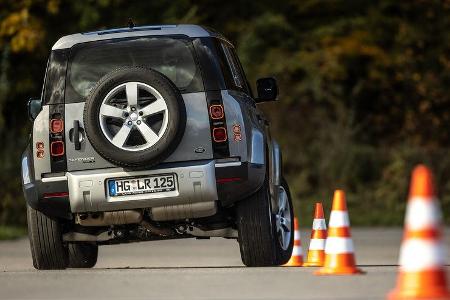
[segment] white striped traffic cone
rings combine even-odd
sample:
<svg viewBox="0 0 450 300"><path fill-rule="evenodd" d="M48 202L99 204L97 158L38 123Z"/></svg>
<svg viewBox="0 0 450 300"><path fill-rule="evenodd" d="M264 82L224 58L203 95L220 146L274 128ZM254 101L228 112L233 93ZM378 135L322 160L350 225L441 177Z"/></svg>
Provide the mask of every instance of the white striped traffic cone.
<svg viewBox="0 0 450 300"><path fill-rule="evenodd" d="M343 190L336 190L334 194L331 216L330 216L325 249L325 261L324 266L315 273L317 275L342 275L359 274L363 272L356 267L353 243L351 236L349 218L347 210L345 194Z"/></svg>
<svg viewBox="0 0 450 300"><path fill-rule="evenodd" d="M447 287L445 269L445 258L444 249L441 238L441 229L442 221L440 208L435 195L431 171L423 165L419 165L414 170L412 175L409 198L407 208L405 222L405 230L402 244L400 252L399 272L396 289L388 295L388 299L450 299L450 293Z"/></svg>
<svg viewBox="0 0 450 300"><path fill-rule="evenodd" d="M303 266L311 267L316 266L323 266L325 258L325 244L327 236L326 223L324 216L323 208L322 203L316 203L315 206L314 218L313 223L310 242L309 247L307 258L307 262L304 263Z"/></svg>
<svg viewBox="0 0 450 300"><path fill-rule="evenodd" d="M282 266L297 267L301 267L303 264L303 252L302 248L301 239L297 218L294 218L294 242L293 251L290 260L284 265Z"/></svg>

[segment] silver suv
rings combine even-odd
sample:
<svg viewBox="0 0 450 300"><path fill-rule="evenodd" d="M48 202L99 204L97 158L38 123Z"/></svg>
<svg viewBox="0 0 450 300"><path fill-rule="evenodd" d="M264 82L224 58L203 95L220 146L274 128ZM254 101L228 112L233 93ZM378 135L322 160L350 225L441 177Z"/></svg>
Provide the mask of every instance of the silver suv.
<svg viewBox="0 0 450 300"><path fill-rule="evenodd" d="M28 231L34 267L40 269L89 268L96 264L99 245L167 239L224 237L238 240L243 263L248 266L267 266L284 264L290 258L293 246L293 210L288 186L282 175L280 148L269 132L269 123L255 104L276 99L278 92L276 81L271 77L257 80L257 97L254 97L232 44L220 34L197 25L165 25L122 28L63 36L53 47L49 59L41 98L29 100L28 109L33 126L29 144L22 158L23 189L27 204Z"/></svg>

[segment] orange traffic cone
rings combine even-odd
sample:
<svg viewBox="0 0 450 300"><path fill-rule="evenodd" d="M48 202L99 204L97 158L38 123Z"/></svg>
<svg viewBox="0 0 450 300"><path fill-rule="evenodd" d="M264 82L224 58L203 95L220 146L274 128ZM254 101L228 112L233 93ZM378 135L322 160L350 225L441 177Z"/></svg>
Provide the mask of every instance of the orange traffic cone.
<svg viewBox="0 0 450 300"><path fill-rule="evenodd" d="M307 258L307 262L305 262L303 266L323 266L325 258L325 242L327 237L326 224L324 216L323 208L322 203L316 203L315 206L314 218L313 223L310 242L309 247Z"/></svg>
<svg viewBox="0 0 450 300"><path fill-rule="evenodd" d="M356 274L363 272L356 267L354 253L354 249L350 231L350 224L347 210L345 194L343 190L336 190L334 194L331 216L330 216L325 249L325 261L324 266L315 273L317 275L335 275Z"/></svg>
<svg viewBox="0 0 450 300"><path fill-rule="evenodd" d="M445 258L443 245L441 239L441 214L439 205L435 195L431 171L423 165L419 165L413 170L405 221L405 228L403 240L400 252L400 265L396 288L388 295L388 299L450 299L450 293L447 287L445 269L444 270Z"/></svg>
<svg viewBox="0 0 450 300"><path fill-rule="evenodd" d="M303 252L302 248L301 239L297 218L294 218L294 244L292 254L290 260L284 265L282 266L297 267L301 267L303 264Z"/></svg>

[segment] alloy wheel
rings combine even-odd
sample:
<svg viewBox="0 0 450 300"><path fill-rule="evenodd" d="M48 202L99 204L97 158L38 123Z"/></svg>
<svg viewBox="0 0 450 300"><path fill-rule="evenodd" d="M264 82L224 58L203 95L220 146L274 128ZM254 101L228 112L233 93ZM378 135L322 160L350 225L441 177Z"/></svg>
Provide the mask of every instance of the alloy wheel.
<svg viewBox="0 0 450 300"><path fill-rule="evenodd" d="M103 100L100 108L99 119L101 128L104 135L114 146L127 151L139 151L148 149L157 143L162 137L166 131L169 117L169 113L166 102L159 92L151 86L140 82L127 82L117 86L109 92Z"/></svg>

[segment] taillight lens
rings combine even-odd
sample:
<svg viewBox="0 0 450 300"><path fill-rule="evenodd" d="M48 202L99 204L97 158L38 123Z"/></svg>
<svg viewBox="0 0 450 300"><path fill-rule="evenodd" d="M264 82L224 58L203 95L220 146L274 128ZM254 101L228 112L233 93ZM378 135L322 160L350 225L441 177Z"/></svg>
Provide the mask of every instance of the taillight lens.
<svg viewBox="0 0 450 300"><path fill-rule="evenodd" d="M229 178L219 178L215 181L220 184L221 184L225 183L241 181L242 179L239 177L231 177Z"/></svg>
<svg viewBox="0 0 450 300"><path fill-rule="evenodd" d="M54 156L60 156L64 155L65 150L64 149L64 143L61 141L55 141L51 143L51 155Z"/></svg>
<svg viewBox="0 0 450 300"><path fill-rule="evenodd" d="M62 132L64 128L64 124L63 120L59 119L52 119L50 123L50 129L52 133L60 133Z"/></svg>
<svg viewBox="0 0 450 300"><path fill-rule="evenodd" d="M50 161L51 171L52 173L56 173L63 172L67 170L67 166L65 152L65 130L66 124L64 124L65 106L64 104L57 104L48 106L49 112L49 141L49 145L45 148L48 149Z"/></svg>
<svg viewBox="0 0 450 300"><path fill-rule="evenodd" d="M43 198L59 198L68 197L69 195L69 193L67 192L56 192L54 193L45 193L43 194Z"/></svg>
<svg viewBox="0 0 450 300"><path fill-rule="evenodd" d="M214 158L225 158L230 156L227 133L226 115L225 114L224 105L222 102L220 92L212 92L207 94L208 108L210 123L211 133L211 137L213 149L213 154Z"/></svg>
<svg viewBox="0 0 450 300"><path fill-rule="evenodd" d="M227 139L227 133L225 128L223 127L216 127L218 128L213 128L213 136L214 142L220 143L221 142L225 142Z"/></svg>
<svg viewBox="0 0 450 300"><path fill-rule="evenodd" d="M222 119L224 116L224 109L222 105L211 105L210 108L210 117L215 120L220 119Z"/></svg>

